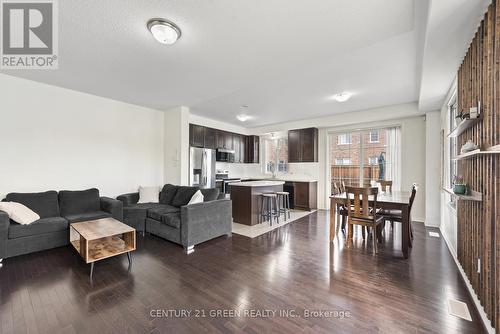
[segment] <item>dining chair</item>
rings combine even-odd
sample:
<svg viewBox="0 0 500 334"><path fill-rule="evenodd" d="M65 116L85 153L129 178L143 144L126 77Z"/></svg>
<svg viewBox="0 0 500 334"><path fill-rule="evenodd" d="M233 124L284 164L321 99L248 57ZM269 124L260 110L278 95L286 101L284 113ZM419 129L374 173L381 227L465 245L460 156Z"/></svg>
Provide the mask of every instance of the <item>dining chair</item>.
<svg viewBox="0 0 500 334"><path fill-rule="evenodd" d="M336 210L340 217L340 219L336 226L337 226L336 231L335 233L338 234L341 228L344 232L345 230L345 226L347 218L347 210L345 206L341 204L337 204L337 206ZM338 186L336 182L333 182L333 194L336 195L341 194L343 193L345 189L345 185L343 182L339 185Z"/></svg>
<svg viewBox="0 0 500 334"><path fill-rule="evenodd" d="M376 209L377 205L377 200L378 188L365 187L346 187L346 199L349 201L351 194L353 195L352 204L347 206L348 214L348 224L353 225L360 225L363 227L372 227L373 251L375 255L377 252L377 243L381 238L379 226L384 220L384 216L379 216ZM369 196L373 196L373 204L371 209L369 205Z"/></svg>
<svg viewBox="0 0 500 334"><path fill-rule="evenodd" d="M415 197L418 189L418 185L414 182L411 189L411 193L409 201L409 207L408 214L410 241L410 247L412 247L413 231L411 221L411 212ZM402 223L402 214L401 210L385 210L380 212L380 213L384 218L384 220L390 220L392 225L393 223L394 222L398 222Z"/></svg>

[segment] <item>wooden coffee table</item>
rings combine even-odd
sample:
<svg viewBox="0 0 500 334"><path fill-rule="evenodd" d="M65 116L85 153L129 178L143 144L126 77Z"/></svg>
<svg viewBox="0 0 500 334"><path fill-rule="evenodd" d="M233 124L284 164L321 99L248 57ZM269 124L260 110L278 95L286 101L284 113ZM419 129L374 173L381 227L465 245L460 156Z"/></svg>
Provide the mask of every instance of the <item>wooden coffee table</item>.
<svg viewBox="0 0 500 334"><path fill-rule="evenodd" d="M128 258L130 268L132 264L131 252L136 249L136 230L133 228L113 218L106 218L102 219L70 224L70 239L71 243L87 264L91 263L90 279L92 282L93 271L95 262L104 259L126 253Z"/></svg>

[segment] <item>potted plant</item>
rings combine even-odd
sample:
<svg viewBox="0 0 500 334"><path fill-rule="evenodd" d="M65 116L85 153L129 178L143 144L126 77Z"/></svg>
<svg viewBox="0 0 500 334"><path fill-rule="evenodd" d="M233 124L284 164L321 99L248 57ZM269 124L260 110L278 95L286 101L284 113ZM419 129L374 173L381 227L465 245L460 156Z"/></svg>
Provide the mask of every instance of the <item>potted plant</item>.
<svg viewBox="0 0 500 334"><path fill-rule="evenodd" d="M467 190L467 186L462 175L456 175L454 176L453 185L453 192L456 194L466 194Z"/></svg>

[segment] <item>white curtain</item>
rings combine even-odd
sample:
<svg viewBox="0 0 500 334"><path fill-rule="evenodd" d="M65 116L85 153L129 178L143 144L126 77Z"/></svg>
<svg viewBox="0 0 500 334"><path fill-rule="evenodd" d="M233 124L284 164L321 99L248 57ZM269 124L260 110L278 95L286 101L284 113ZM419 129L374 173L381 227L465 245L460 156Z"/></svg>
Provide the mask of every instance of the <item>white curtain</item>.
<svg viewBox="0 0 500 334"><path fill-rule="evenodd" d="M386 176L386 180L393 180L393 190L401 190L401 131L400 127L388 128L387 153Z"/></svg>

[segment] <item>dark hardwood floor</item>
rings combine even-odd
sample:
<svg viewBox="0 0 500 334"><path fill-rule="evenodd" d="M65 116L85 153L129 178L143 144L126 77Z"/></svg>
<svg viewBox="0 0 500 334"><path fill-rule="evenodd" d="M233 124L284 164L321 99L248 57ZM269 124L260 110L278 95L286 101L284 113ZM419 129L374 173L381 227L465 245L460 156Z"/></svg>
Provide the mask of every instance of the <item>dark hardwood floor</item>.
<svg viewBox="0 0 500 334"><path fill-rule="evenodd" d="M394 234L388 225L385 232L385 241L380 247L378 256L372 256L370 241L362 242L360 234L355 235L354 245L347 250L342 237L330 246L328 240L328 212L320 211L255 239L235 235L231 238L222 237L198 246L193 254L185 256L181 247L153 236L138 237L138 249L134 254L132 271L128 273L126 255L98 262L95 267L93 287L89 283L89 269L70 246L4 260L0 273L0 333L143 333L209 333L213 332L278 333L484 333L484 329L455 264L442 238L431 238L422 224L414 223L414 245L408 260L401 259L399 235L399 225L395 223ZM448 314L447 303L448 298L456 298L468 304L473 320L469 322ZM291 316L252 317L244 310L290 310ZM343 311L337 318L305 317L304 310L321 310L330 312ZM156 317L169 310L193 310L190 315ZM213 314L215 310L241 313L240 317L230 314Z"/></svg>

